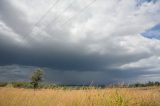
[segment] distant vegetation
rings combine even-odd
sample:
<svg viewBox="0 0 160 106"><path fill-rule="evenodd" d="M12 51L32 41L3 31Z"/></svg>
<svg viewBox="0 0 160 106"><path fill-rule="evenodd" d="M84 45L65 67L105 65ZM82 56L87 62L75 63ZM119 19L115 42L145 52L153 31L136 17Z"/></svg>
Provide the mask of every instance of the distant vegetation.
<svg viewBox="0 0 160 106"><path fill-rule="evenodd" d="M122 85L121 83L105 85L96 85L98 86L90 85L57 85L53 83L43 83L42 80L43 82L43 77L44 71L42 69L38 68L39 69L35 69L32 74L30 80L30 82L0 82L0 87L13 86L11 87L18 88L35 88L33 89L40 88L59 88L68 89L66 88L73 89L83 89L98 88L126 88L141 87L159 86L160 86L160 82L156 81L154 82L150 81L146 83L142 83L126 84L123 83Z"/></svg>
<svg viewBox="0 0 160 106"><path fill-rule="evenodd" d="M160 82L156 81L154 82L150 81L146 83L139 83L131 84L130 87L142 87L155 86L160 86Z"/></svg>
<svg viewBox="0 0 160 106"><path fill-rule="evenodd" d="M51 83L39 83L37 87L36 85L36 88L43 88L47 89L48 87L48 89L59 88L68 89L66 88L73 89L82 89L97 88L128 88L143 87L149 87L156 86L160 86L160 82L152 82L150 81L146 83L142 83L126 84L120 84L104 85L95 86L85 85L59 85ZM0 87L13 86L11 87L18 88L35 88L35 86L30 82L0 82Z"/></svg>

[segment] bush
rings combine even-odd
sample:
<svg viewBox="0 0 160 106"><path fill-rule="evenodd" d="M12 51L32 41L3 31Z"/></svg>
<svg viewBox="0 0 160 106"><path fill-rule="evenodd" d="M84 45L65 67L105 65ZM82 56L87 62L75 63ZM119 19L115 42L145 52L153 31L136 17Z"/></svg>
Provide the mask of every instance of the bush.
<svg viewBox="0 0 160 106"><path fill-rule="evenodd" d="M6 82L0 82L0 87L4 87L7 86L8 83Z"/></svg>
<svg viewBox="0 0 160 106"><path fill-rule="evenodd" d="M32 88L32 85L28 82L12 82L12 86L18 88Z"/></svg>

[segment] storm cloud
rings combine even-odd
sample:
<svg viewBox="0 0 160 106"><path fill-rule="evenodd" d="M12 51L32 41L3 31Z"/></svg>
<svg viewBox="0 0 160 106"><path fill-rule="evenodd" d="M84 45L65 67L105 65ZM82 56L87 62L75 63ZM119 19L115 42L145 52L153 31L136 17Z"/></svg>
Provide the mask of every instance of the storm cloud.
<svg viewBox="0 0 160 106"><path fill-rule="evenodd" d="M46 81L54 81L55 83L76 84L85 84L93 81L97 84L106 84L112 82L122 81L129 82L133 82L137 80L143 81L150 80L159 80L160 68L160 41L157 39L151 39L142 35L150 29L151 30L160 23L160 2L157 0L115 0L111 1L107 0L98 0L94 1L90 0L87 1L83 0L74 0L68 1L58 0L46 0L48 1L40 0L31 1L23 0L16 0L12 1L8 0L1 0L0 3L0 76L0 80L27 80L29 75L35 68L40 67L47 71L45 77Z"/></svg>

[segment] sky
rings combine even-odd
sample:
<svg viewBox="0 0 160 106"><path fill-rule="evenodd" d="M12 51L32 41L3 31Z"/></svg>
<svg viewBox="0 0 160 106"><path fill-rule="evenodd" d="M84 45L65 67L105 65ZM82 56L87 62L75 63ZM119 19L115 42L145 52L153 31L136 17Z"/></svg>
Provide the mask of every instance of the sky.
<svg viewBox="0 0 160 106"><path fill-rule="evenodd" d="M0 0L0 81L28 81L33 71L37 68L42 68L44 71L44 81L62 84L102 84L119 83L123 82L127 83L153 81L160 81L160 13L160 0L86 0L34 0L30 1L26 0Z"/></svg>

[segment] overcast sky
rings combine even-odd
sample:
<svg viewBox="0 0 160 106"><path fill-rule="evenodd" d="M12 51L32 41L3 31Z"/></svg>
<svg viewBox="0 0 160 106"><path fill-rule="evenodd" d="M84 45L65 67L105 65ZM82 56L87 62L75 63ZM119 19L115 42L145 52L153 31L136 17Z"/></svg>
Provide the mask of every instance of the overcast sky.
<svg viewBox="0 0 160 106"><path fill-rule="evenodd" d="M116 82L123 82L152 81L160 81L160 0L34 0L30 1L26 0L0 0L0 81L12 80L17 81L26 81L35 68L39 67L45 70L45 81L47 81L64 84L88 84L92 82L95 84L106 84Z"/></svg>

